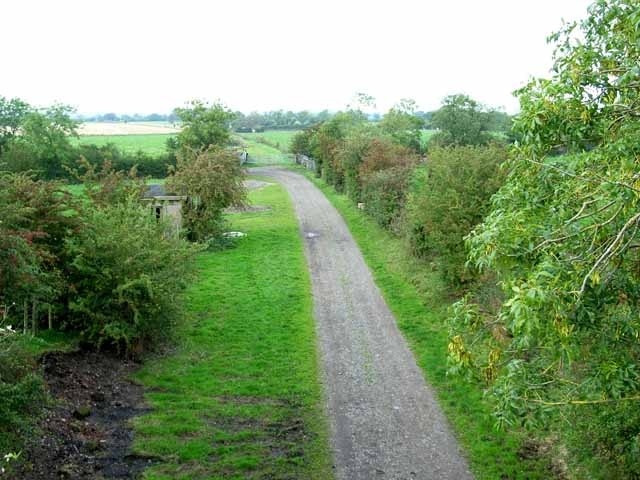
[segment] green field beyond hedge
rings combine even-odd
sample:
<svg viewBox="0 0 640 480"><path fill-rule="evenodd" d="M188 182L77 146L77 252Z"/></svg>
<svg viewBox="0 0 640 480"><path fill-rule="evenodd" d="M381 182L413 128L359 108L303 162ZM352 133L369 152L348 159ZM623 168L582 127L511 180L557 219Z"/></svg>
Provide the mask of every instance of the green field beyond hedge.
<svg viewBox="0 0 640 480"><path fill-rule="evenodd" d="M166 143L168 139L175 136L174 134L142 134L138 135L92 135L82 136L72 139L73 145L92 144L100 146L110 143L114 144L120 149L127 153L135 153L140 150L150 155L160 155L166 153Z"/></svg>

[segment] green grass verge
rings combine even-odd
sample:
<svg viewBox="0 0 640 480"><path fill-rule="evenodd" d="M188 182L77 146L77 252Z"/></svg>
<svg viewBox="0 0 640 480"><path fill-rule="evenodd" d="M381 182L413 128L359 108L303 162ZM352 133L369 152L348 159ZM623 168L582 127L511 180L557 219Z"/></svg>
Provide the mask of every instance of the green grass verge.
<svg viewBox="0 0 640 480"><path fill-rule="evenodd" d="M128 153L136 153L138 150L153 156L166 153L166 140L176 135L174 134L132 134L130 135L89 135L71 139L72 144L76 145L89 144L93 144L101 146L111 143L115 144L121 150Z"/></svg>
<svg viewBox="0 0 640 480"><path fill-rule="evenodd" d="M429 383L436 389L439 401L467 455L477 479L529 479L547 479L552 477L547 459L522 459L518 453L526 437L523 432L505 432L495 430L489 406L483 399L482 386L460 378L446 375L447 364L446 357L448 338L446 323L447 309L451 302L447 296L446 287L433 269L409 255L401 239L394 237L361 212L346 196L337 194L333 188L303 169L294 169L304 174L320 188L343 217L360 248L388 305L394 314L401 329Z"/></svg>
<svg viewBox="0 0 640 480"><path fill-rule="evenodd" d="M247 233L233 249L203 253L199 259L200 277L188 292L189 317L177 330L178 348L169 355L150 360L136 377L145 386L152 413L135 420L135 452L160 457L160 462L145 472L145 479L208 479L227 478L332 479L327 428L321 406L321 393L309 277L297 224L288 195L280 186L274 185L249 193L250 203L269 206L272 210L230 215L231 229Z"/></svg>

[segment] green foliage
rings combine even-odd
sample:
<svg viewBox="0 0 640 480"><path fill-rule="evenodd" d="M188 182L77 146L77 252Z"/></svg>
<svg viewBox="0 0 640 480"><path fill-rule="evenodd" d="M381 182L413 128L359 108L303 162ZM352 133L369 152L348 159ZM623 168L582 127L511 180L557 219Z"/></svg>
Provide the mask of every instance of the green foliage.
<svg viewBox="0 0 640 480"><path fill-rule="evenodd" d="M364 178L362 189L361 198L365 205L365 211L374 218L379 225L397 233L400 231L400 216L405 204L407 188L412 172L412 166L404 166L400 165L374 172Z"/></svg>
<svg viewBox="0 0 640 480"><path fill-rule="evenodd" d="M337 154L343 143L347 137L354 129L359 128L365 123L365 119L361 112L357 111L339 112L330 120L320 125L316 132L311 138L309 144L311 156L316 160L318 169L325 180L332 185L339 191L344 190L344 170L338 158Z"/></svg>
<svg viewBox="0 0 640 480"><path fill-rule="evenodd" d="M488 134L490 124L489 118L483 110L482 106L466 95L457 94L448 96L444 99L442 107L433 114L432 125L441 131L430 141L443 145L481 145L487 143L490 138Z"/></svg>
<svg viewBox="0 0 640 480"><path fill-rule="evenodd" d="M237 155L232 151L219 147L212 146L200 151L189 151L179 155L176 168L168 179L166 184L168 189L180 195L189 195L189 200L183 207L183 216L184 224L190 239L198 241L204 241L221 233L223 224L223 211L226 207L242 205L245 199L246 191L243 184L244 172Z"/></svg>
<svg viewBox="0 0 640 480"><path fill-rule="evenodd" d="M99 168L82 157L78 163L79 168L70 171L83 187L83 194L90 199L91 205L106 208L113 205L139 200L147 189L146 180L138 176L135 167L128 172L114 169L109 161L104 162Z"/></svg>
<svg viewBox="0 0 640 480"><path fill-rule="evenodd" d="M12 120L13 123L19 122L20 135L11 134L6 140L0 156L0 162L4 163L3 168L14 172L35 171L40 178L47 179L59 178L65 176L65 166L71 166L77 157L76 153L69 140L69 136L75 136L77 124L70 116L73 110L69 107L61 105L55 105L46 109L40 110L31 109L23 111ZM10 126L8 131L13 132L15 128ZM19 109L26 108L23 104Z"/></svg>
<svg viewBox="0 0 640 480"><path fill-rule="evenodd" d="M289 149L292 153L312 156L314 151L314 143L315 137L319 128L319 124L297 132L291 140Z"/></svg>
<svg viewBox="0 0 640 480"><path fill-rule="evenodd" d="M4 97L0 96L0 155L1 155L7 143L16 136L23 122L24 118L31 109L31 107L25 102L17 98L8 99Z"/></svg>
<svg viewBox="0 0 640 480"><path fill-rule="evenodd" d="M590 7L588 18L579 25L570 24L552 38L557 44L553 78L534 80L518 92L522 109L515 126L522 139L514 153L507 183L494 197L493 211L470 237L471 259L478 268L497 270L507 297L496 317L490 317L462 303L453 321L453 333L458 339L457 354L465 350L469 366L490 380L499 424L547 422L559 408L568 419L588 416L592 423L588 430L594 449L613 462L627 466L626 476L638 476L640 427L636 415L625 415L625 403L638 407L640 399L640 355L638 309L640 297L637 248L640 216L638 161L640 157L640 73L637 60L640 56L640 9L634 0L598 0ZM454 362L463 357L453 354Z"/></svg>
<svg viewBox="0 0 640 480"><path fill-rule="evenodd" d="M91 165L85 164L87 171L81 178L85 181L85 202L79 202L55 183L35 180L24 174L0 173L0 297L0 304L13 305L13 324L22 316L35 318L34 332L38 323L36 304L48 304L67 327L80 329L95 344L112 343L126 349L142 347L168 328L179 312L178 298L189 275L191 250L182 240L165 237L164 225L158 224L148 208L140 205L140 197L145 186L143 181L112 170L107 163L99 173Z"/></svg>
<svg viewBox="0 0 640 480"><path fill-rule="evenodd" d="M236 112L232 124L233 131L244 133L273 131L284 130L301 129L310 127L318 123L322 123L330 118L331 114L327 110L316 113L305 111L296 112L279 110L264 113L252 112L246 115L241 112Z"/></svg>
<svg viewBox="0 0 640 480"><path fill-rule="evenodd" d="M361 196L362 183L360 177L360 169L365 157L374 143L379 134L377 129L370 124L365 124L355 129L347 136L338 149L336 153L338 162L344 174L344 191L353 201L359 201Z"/></svg>
<svg viewBox="0 0 640 480"><path fill-rule="evenodd" d="M383 117L380 123L380 128L382 132L388 135L398 144L417 152L421 151L421 130L424 125L424 121L415 115L415 101L404 100L387 112Z"/></svg>
<svg viewBox="0 0 640 480"><path fill-rule="evenodd" d="M66 241L66 250L72 260L68 266L70 283L73 293L69 303L70 313L69 323L81 332L87 340L100 346L106 345L115 346L121 351L139 352L145 347L167 334L181 314L181 294L191 277L195 248L176 236L165 235L166 227L162 222L157 222L147 207L140 205L136 199L129 199L105 208L93 205L86 207L84 213L85 227Z"/></svg>
<svg viewBox="0 0 640 480"><path fill-rule="evenodd" d="M183 155L190 150L196 150L208 148L210 146L224 146L228 144L230 139L230 133L229 126L235 115L222 105L218 103L211 105L194 99L186 108L176 108L175 112L182 124L182 130L176 137L179 150Z"/></svg>
<svg viewBox="0 0 640 480"><path fill-rule="evenodd" d="M461 283L473 279L473 272L465 268L466 258L464 238L479 223L489 211L491 197L504 182L504 171L499 167L507 158L507 150L500 145L495 144L485 147L478 146L458 147L436 147L431 149L426 164L420 167L416 172L407 205L407 234L413 253L420 257L436 257L447 280L456 283Z"/></svg>
<svg viewBox="0 0 640 480"><path fill-rule="evenodd" d="M358 179L360 191L360 199L365 205L365 211L369 214L382 226L398 233L400 225L399 221L405 202L408 184L412 172L418 162L419 158L408 149L398 145L388 138L376 138L370 141L364 150L356 151L356 155L361 154L361 162L358 166Z"/></svg>
<svg viewBox="0 0 640 480"><path fill-rule="evenodd" d="M77 147L78 155L84 158L91 164L97 167L101 167L106 162L110 163L114 169L122 171L129 171L135 167L138 174L142 176L150 176L156 178L162 178L166 176L170 167L175 165L175 157L168 152L161 154L151 155L141 150L134 152L129 152L123 150L114 143L107 143L102 145L90 144L81 144Z"/></svg>
<svg viewBox="0 0 640 480"><path fill-rule="evenodd" d="M407 148L398 145L389 139L383 137L379 137L372 140L366 152L362 158L362 162L359 167L359 176L362 183L366 182L367 177L379 171L396 167L409 167L414 166L419 162L419 157Z"/></svg>
<svg viewBox="0 0 640 480"><path fill-rule="evenodd" d="M65 285L63 278L64 256L62 245L64 239L79 228L80 223L74 213L75 203L70 195L54 183L35 180L26 174L0 173L0 303L10 304L15 303L21 308L23 302L35 300L53 302L64 293Z"/></svg>

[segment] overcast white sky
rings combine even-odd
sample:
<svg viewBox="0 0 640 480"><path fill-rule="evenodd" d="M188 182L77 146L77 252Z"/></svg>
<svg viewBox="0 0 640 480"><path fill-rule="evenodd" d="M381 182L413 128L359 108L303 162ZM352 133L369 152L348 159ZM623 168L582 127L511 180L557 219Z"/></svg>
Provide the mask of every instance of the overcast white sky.
<svg viewBox="0 0 640 480"><path fill-rule="evenodd" d="M357 91L376 96L378 110L384 111L401 98L414 98L423 109L436 109L445 95L462 91L491 106L501 106L511 113L518 109L511 92L532 76L544 76L551 66L551 49L544 40L566 20L582 19L591 0L389 0L385 1L319 0L238 0L234 1L90 0L0 0L0 43L3 52L0 67L0 96L20 97L38 106L58 101L74 106L82 113L112 112L125 113L167 113L192 98L220 100L234 110L308 109L314 111L343 109Z"/></svg>

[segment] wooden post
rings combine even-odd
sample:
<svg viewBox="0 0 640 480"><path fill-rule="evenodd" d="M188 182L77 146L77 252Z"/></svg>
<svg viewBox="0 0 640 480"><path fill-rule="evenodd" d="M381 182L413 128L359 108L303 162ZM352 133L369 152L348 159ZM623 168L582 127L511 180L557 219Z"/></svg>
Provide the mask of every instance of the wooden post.
<svg viewBox="0 0 640 480"><path fill-rule="evenodd" d="M33 299L32 316L32 335L36 337L37 331L37 301L34 297Z"/></svg>
<svg viewBox="0 0 640 480"><path fill-rule="evenodd" d="M23 303L23 334L27 335L28 327L28 303L26 299L25 299Z"/></svg>
<svg viewBox="0 0 640 480"><path fill-rule="evenodd" d="M48 306L48 329L51 330L53 329L52 320L52 307L50 303Z"/></svg>

